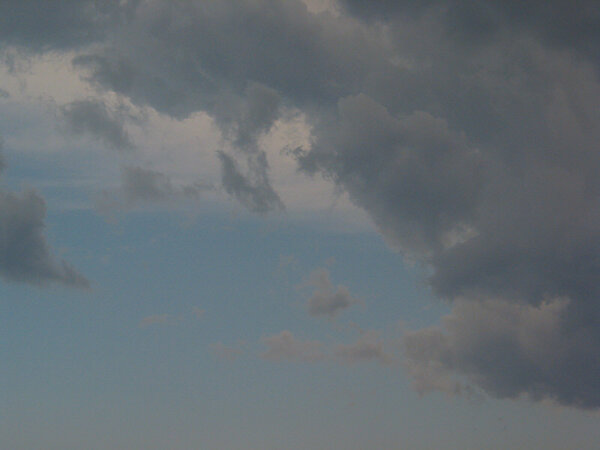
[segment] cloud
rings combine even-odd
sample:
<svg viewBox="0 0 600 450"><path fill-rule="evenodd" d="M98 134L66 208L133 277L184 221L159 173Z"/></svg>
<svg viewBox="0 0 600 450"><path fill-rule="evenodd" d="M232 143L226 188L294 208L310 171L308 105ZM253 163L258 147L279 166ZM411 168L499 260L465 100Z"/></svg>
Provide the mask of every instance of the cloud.
<svg viewBox="0 0 600 450"><path fill-rule="evenodd" d="M117 211L132 209L139 205L164 202L173 202L188 199L197 199L203 191L210 190L211 186L198 183L179 186L174 185L169 177L161 172L134 166L128 166L123 169L121 175L121 185L115 189L102 191L96 202L97 209L102 213L111 214Z"/></svg>
<svg viewBox="0 0 600 450"><path fill-rule="evenodd" d="M121 150L130 150L135 147L129 135L123 126L124 116L117 111L110 111L103 101L96 99L87 99L83 100L77 100L62 106L60 112L65 123L67 131L74 135L82 135L87 134L101 141L106 145L114 149Z"/></svg>
<svg viewBox="0 0 600 450"><path fill-rule="evenodd" d="M516 391L536 400L549 397L561 404L577 407L598 407L598 386L592 381L597 373L588 363L598 358L600 338L597 325L600 320L597 282L600 230L597 175L600 167L594 148L598 130L589 124L600 123L600 115L591 107L590 98L600 99L600 87L589 64L576 65L569 55L528 43L522 52L528 63L522 66L510 60L516 77L510 82L493 69L471 79L472 91L460 100L440 97L433 113L420 110L392 113L398 105L363 94L345 97L338 102L336 118L316 129L313 147L295 151L301 169L309 174L323 173L350 194L352 201L368 212L388 242L411 258L425 263L431 270L430 285L438 296L453 302L507 302L517 307L539 307L549 298L568 298L568 306L558 312L562 325L555 332L571 343L568 360L583 373L569 377L541 369L559 359L558 349L545 342L547 362L540 358L524 366L536 380L536 385L526 376L517 377L511 390L499 389L484 376L473 377L470 383L497 397L514 397ZM509 377L513 366L520 366L519 355L492 346L488 352L506 360L501 367L489 366ZM463 373L464 367L439 363L435 352L423 354L419 371L428 365L444 373ZM479 117L465 109L460 116L449 110L456 107L480 110ZM477 327L474 316L465 316L463 327ZM454 390L454 385L438 378L437 386ZM586 341L572 337L579 332L587 336ZM507 103L499 99L500 92L511 98ZM447 82L452 83L452 74L447 74ZM533 78L540 84L533 88Z"/></svg>
<svg viewBox="0 0 600 450"><path fill-rule="evenodd" d="M316 289L312 296L308 299L308 311L310 315L314 317L321 316L326 316L331 319L344 310L359 302L359 300L353 297L345 286L340 285L336 287L331 283L328 270L324 269L318 269L312 274L308 283Z"/></svg>
<svg viewBox="0 0 600 450"><path fill-rule="evenodd" d="M291 332L286 330L274 335L261 339L268 349L260 355L262 359L273 361L303 362L307 363L326 362L334 362L346 364L353 364L369 362L377 362L382 365L390 365L394 361L392 355L384 352L384 344L377 332L371 331L363 332L355 342L350 344L327 345L322 342L314 340L298 340Z"/></svg>
<svg viewBox="0 0 600 450"><path fill-rule="evenodd" d="M235 160L229 155L223 152L218 153L222 166L222 180L223 186L227 193L234 197L251 211L262 215L274 210L283 210L284 206L278 194L273 190L267 174L268 170L268 165L265 154L263 151L247 156L248 175L246 175L241 172Z"/></svg>
<svg viewBox="0 0 600 450"><path fill-rule="evenodd" d="M384 351L384 343L379 338L377 333L372 332L364 332L354 343L347 345L340 345L336 346L333 353L336 358L347 364L353 364L357 363L375 361L383 365L390 365L393 361L393 357Z"/></svg>
<svg viewBox="0 0 600 450"><path fill-rule="evenodd" d="M408 332L404 338L408 368L414 378L417 391L424 392L435 389L456 392L475 386L482 388L493 396L501 398L514 398L524 395L536 400L547 399L581 408L595 408L599 402L598 393L592 387L600 375L600 366L595 362L600 360L598 336L594 326L572 328L565 320L570 301L563 299L554 299L542 303L538 306L520 305L490 300L483 302L464 301L456 304L451 314L443 319L443 326Z"/></svg>
<svg viewBox="0 0 600 450"><path fill-rule="evenodd" d="M357 17L375 19L388 22L427 15L434 16L445 32L447 37L457 39L462 43L488 43L507 29L512 33L526 33L534 35L548 45L577 50L593 58L598 56L598 47L600 18L595 13L596 3L592 0L579 1L576 7L560 0L543 1L539 0L531 1L526 5L516 2L497 0L478 1L462 0L430 0L419 2L384 0L367 1L363 0L341 0L340 4Z"/></svg>
<svg viewBox="0 0 600 450"><path fill-rule="evenodd" d="M60 283L68 286L85 288L89 288L89 281L65 261L58 261L52 256L44 235L46 209L44 200L34 191L30 190L19 194L0 190L0 276L7 280L42 285L50 283Z"/></svg>
<svg viewBox="0 0 600 450"><path fill-rule="evenodd" d="M30 190L17 194L0 188L0 277L10 281L24 282L36 285L43 285L51 283L58 283L73 287L89 288L90 284L88 280L64 260L58 261L52 256L44 235L46 207L45 202L35 191ZM2 151L3 141L0 135L0 173L6 168Z"/></svg>
<svg viewBox="0 0 600 450"><path fill-rule="evenodd" d="M282 331L279 334L263 338L263 342L268 349L260 355L262 359L273 361L311 362L316 362L324 360L325 356L323 352L323 344L318 341L303 341L296 339L290 331Z"/></svg>
<svg viewBox="0 0 600 450"><path fill-rule="evenodd" d="M198 111L206 111L213 117L229 143L235 147L235 153L221 153L223 184L228 192L252 210L260 213L282 209L282 203L268 180L266 157L257 144L257 137L268 131L278 118L295 107L294 102L285 102L282 92L300 102L320 103L324 99L335 99L339 78L332 82L331 76L354 79L357 71L365 75L369 70L366 64L357 65L353 62L359 51L365 61L378 51L378 45L371 41L346 42L358 26L345 23L339 24L325 16L317 20L300 1L283 2L226 0L218 3L192 2L179 3L163 2L145 2L135 9L128 27L121 28L106 44L79 55L74 59L75 66L88 72L87 79L94 84L126 96L137 105L150 106L163 113L180 119ZM247 166L245 172L239 170L239 164ZM238 17L248 18L241 25Z"/></svg>

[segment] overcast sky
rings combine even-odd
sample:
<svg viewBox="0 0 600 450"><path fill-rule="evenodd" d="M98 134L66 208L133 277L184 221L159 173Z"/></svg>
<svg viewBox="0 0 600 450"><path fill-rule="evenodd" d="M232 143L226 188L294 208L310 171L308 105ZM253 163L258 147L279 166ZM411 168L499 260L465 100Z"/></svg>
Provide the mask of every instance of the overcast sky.
<svg viewBox="0 0 600 450"><path fill-rule="evenodd" d="M596 1L393 0L1 0L0 5L0 352L5 362L0 374L0 447L10 449L466 449L596 449L600 441L600 12Z"/></svg>

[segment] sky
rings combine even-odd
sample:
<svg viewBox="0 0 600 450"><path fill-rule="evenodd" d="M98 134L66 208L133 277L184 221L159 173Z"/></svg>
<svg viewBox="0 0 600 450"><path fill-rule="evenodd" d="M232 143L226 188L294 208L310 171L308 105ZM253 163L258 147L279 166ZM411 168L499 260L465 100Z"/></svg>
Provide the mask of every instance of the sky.
<svg viewBox="0 0 600 450"><path fill-rule="evenodd" d="M1 0L0 5L0 399L0 448L15 449L595 449L600 444L600 147L600 11L594 1L404 0Z"/></svg>

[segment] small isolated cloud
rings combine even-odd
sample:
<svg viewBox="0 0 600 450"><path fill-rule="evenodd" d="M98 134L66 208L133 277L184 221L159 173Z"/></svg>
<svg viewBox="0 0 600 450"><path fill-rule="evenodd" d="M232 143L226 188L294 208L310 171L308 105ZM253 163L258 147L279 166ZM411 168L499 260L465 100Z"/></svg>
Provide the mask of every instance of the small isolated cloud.
<svg viewBox="0 0 600 450"><path fill-rule="evenodd" d="M238 343L238 346L230 346L226 345L221 342L217 342L209 345L209 349L210 348L214 355L220 359L228 361L234 361L244 353L241 347L242 342Z"/></svg>
<svg viewBox="0 0 600 450"><path fill-rule="evenodd" d="M0 189L0 277L11 281L24 282L36 285L42 285L50 283L59 283L72 287L89 288L90 284L88 280L65 261L55 259L52 255L44 234L45 225L46 207L45 201L36 191L30 190L17 194ZM2 151L3 144L0 136L0 173L5 167Z"/></svg>
<svg viewBox="0 0 600 450"><path fill-rule="evenodd" d="M142 319L139 324L139 327L144 328L152 326L161 325L170 325L175 323L176 319L172 316L168 314L160 314L148 316Z"/></svg>
<svg viewBox="0 0 600 450"><path fill-rule="evenodd" d="M349 364L353 364L357 363L375 361L383 365L388 365L392 363L393 359L392 355L385 352L383 341L379 338L378 333L371 331L366 331L354 343L347 345L338 345L334 350L334 356L344 363Z"/></svg>
<svg viewBox="0 0 600 450"><path fill-rule="evenodd" d="M198 183L177 186L172 182L170 177L158 171L136 167L125 167L121 174L121 183L119 187L102 191L96 202L96 207L101 213L110 214L114 212L130 210L139 205L164 202L171 202L189 199L197 199L203 191L211 189L209 185Z"/></svg>
<svg viewBox="0 0 600 450"><path fill-rule="evenodd" d="M44 235L46 208L45 201L35 192L30 190L20 194L16 194L0 190L0 276L10 281L26 282L36 285L41 285L57 282L68 286L89 288L89 281L66 262L57 260L52 255Z"/></svg>
<svg viewBox="0 0 600 450"><path fill-rule="evenodd" d="M323 361L326 356L323 350L323 344L318 341L304 341L296 339L290 331L285 330L276 335L263 338L263 342L268 349L260 355L264 360L276 361L314 362Z"/></svg>
<svg viewBox="0 0 600 450"><path fill-rule="evenodd" d="M312 317L325 316L333 318L342 311L359 302L359 299L353 297L345 286L340 285L336 287L331 283L329 273L327 269L322 268L316 270L311 276L308 283L316 288L315 291L308 301L308 312Z"/></svg>
<svg viewBox="0 0 600 450"><path fill-rule="evenodd" d="M60 110L67 131L75 136L87 135L91 136L101 141L106 145L117 150L132 150L135 146L123 125L124 119L122 112L110 110L102 100L91 99L77 100L62 106Z"/></svg>

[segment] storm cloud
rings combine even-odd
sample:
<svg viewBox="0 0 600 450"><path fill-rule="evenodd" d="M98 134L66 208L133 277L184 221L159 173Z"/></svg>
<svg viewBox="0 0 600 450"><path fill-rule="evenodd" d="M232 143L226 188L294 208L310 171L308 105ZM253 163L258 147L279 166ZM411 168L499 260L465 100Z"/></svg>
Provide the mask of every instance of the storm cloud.
<svg viewBox="0 0 600 450"><path fill-rule="evenodd" d="M268 161L259 141L279 118L291 113L302 113L311 129L311 145L290 151L302 172L326 177L369 214L379 231L393 248L429 267L431 289L456 308L439 326L405 335L409 370L421 391L436 389L460 391L463 382L503 399L524 395L536 400L547 398L565 405L589 408L600 407L599 359L600 189L600 83L598 79L599 17L594 2L521 2L442 0L408 2L343 0L337 14L312 14L300 0L225 0L217 2L106 2L106 9L83 2L64 2L49 15L56 34L48 37L35 28L37 13L19 27L14 14L42 2L20 2L15 11L5 8L0 36L5 45L33 52L61 49L77 51L72 63L94 87L125 96L133 103L182 120L197 111L207 112L219 127L229 147L219 153L225 191L252 210L262 214L285 207L269 178ZM319 351L286 333L267 339L267 358L309 359ZM40 207L29 193L19 201L27 203L40 224ZM13 211L19 202L8 194L3 210ZM51 264L48 273L67 275L67 269ZM73 16L58 16L71 4Z"/></svg>

